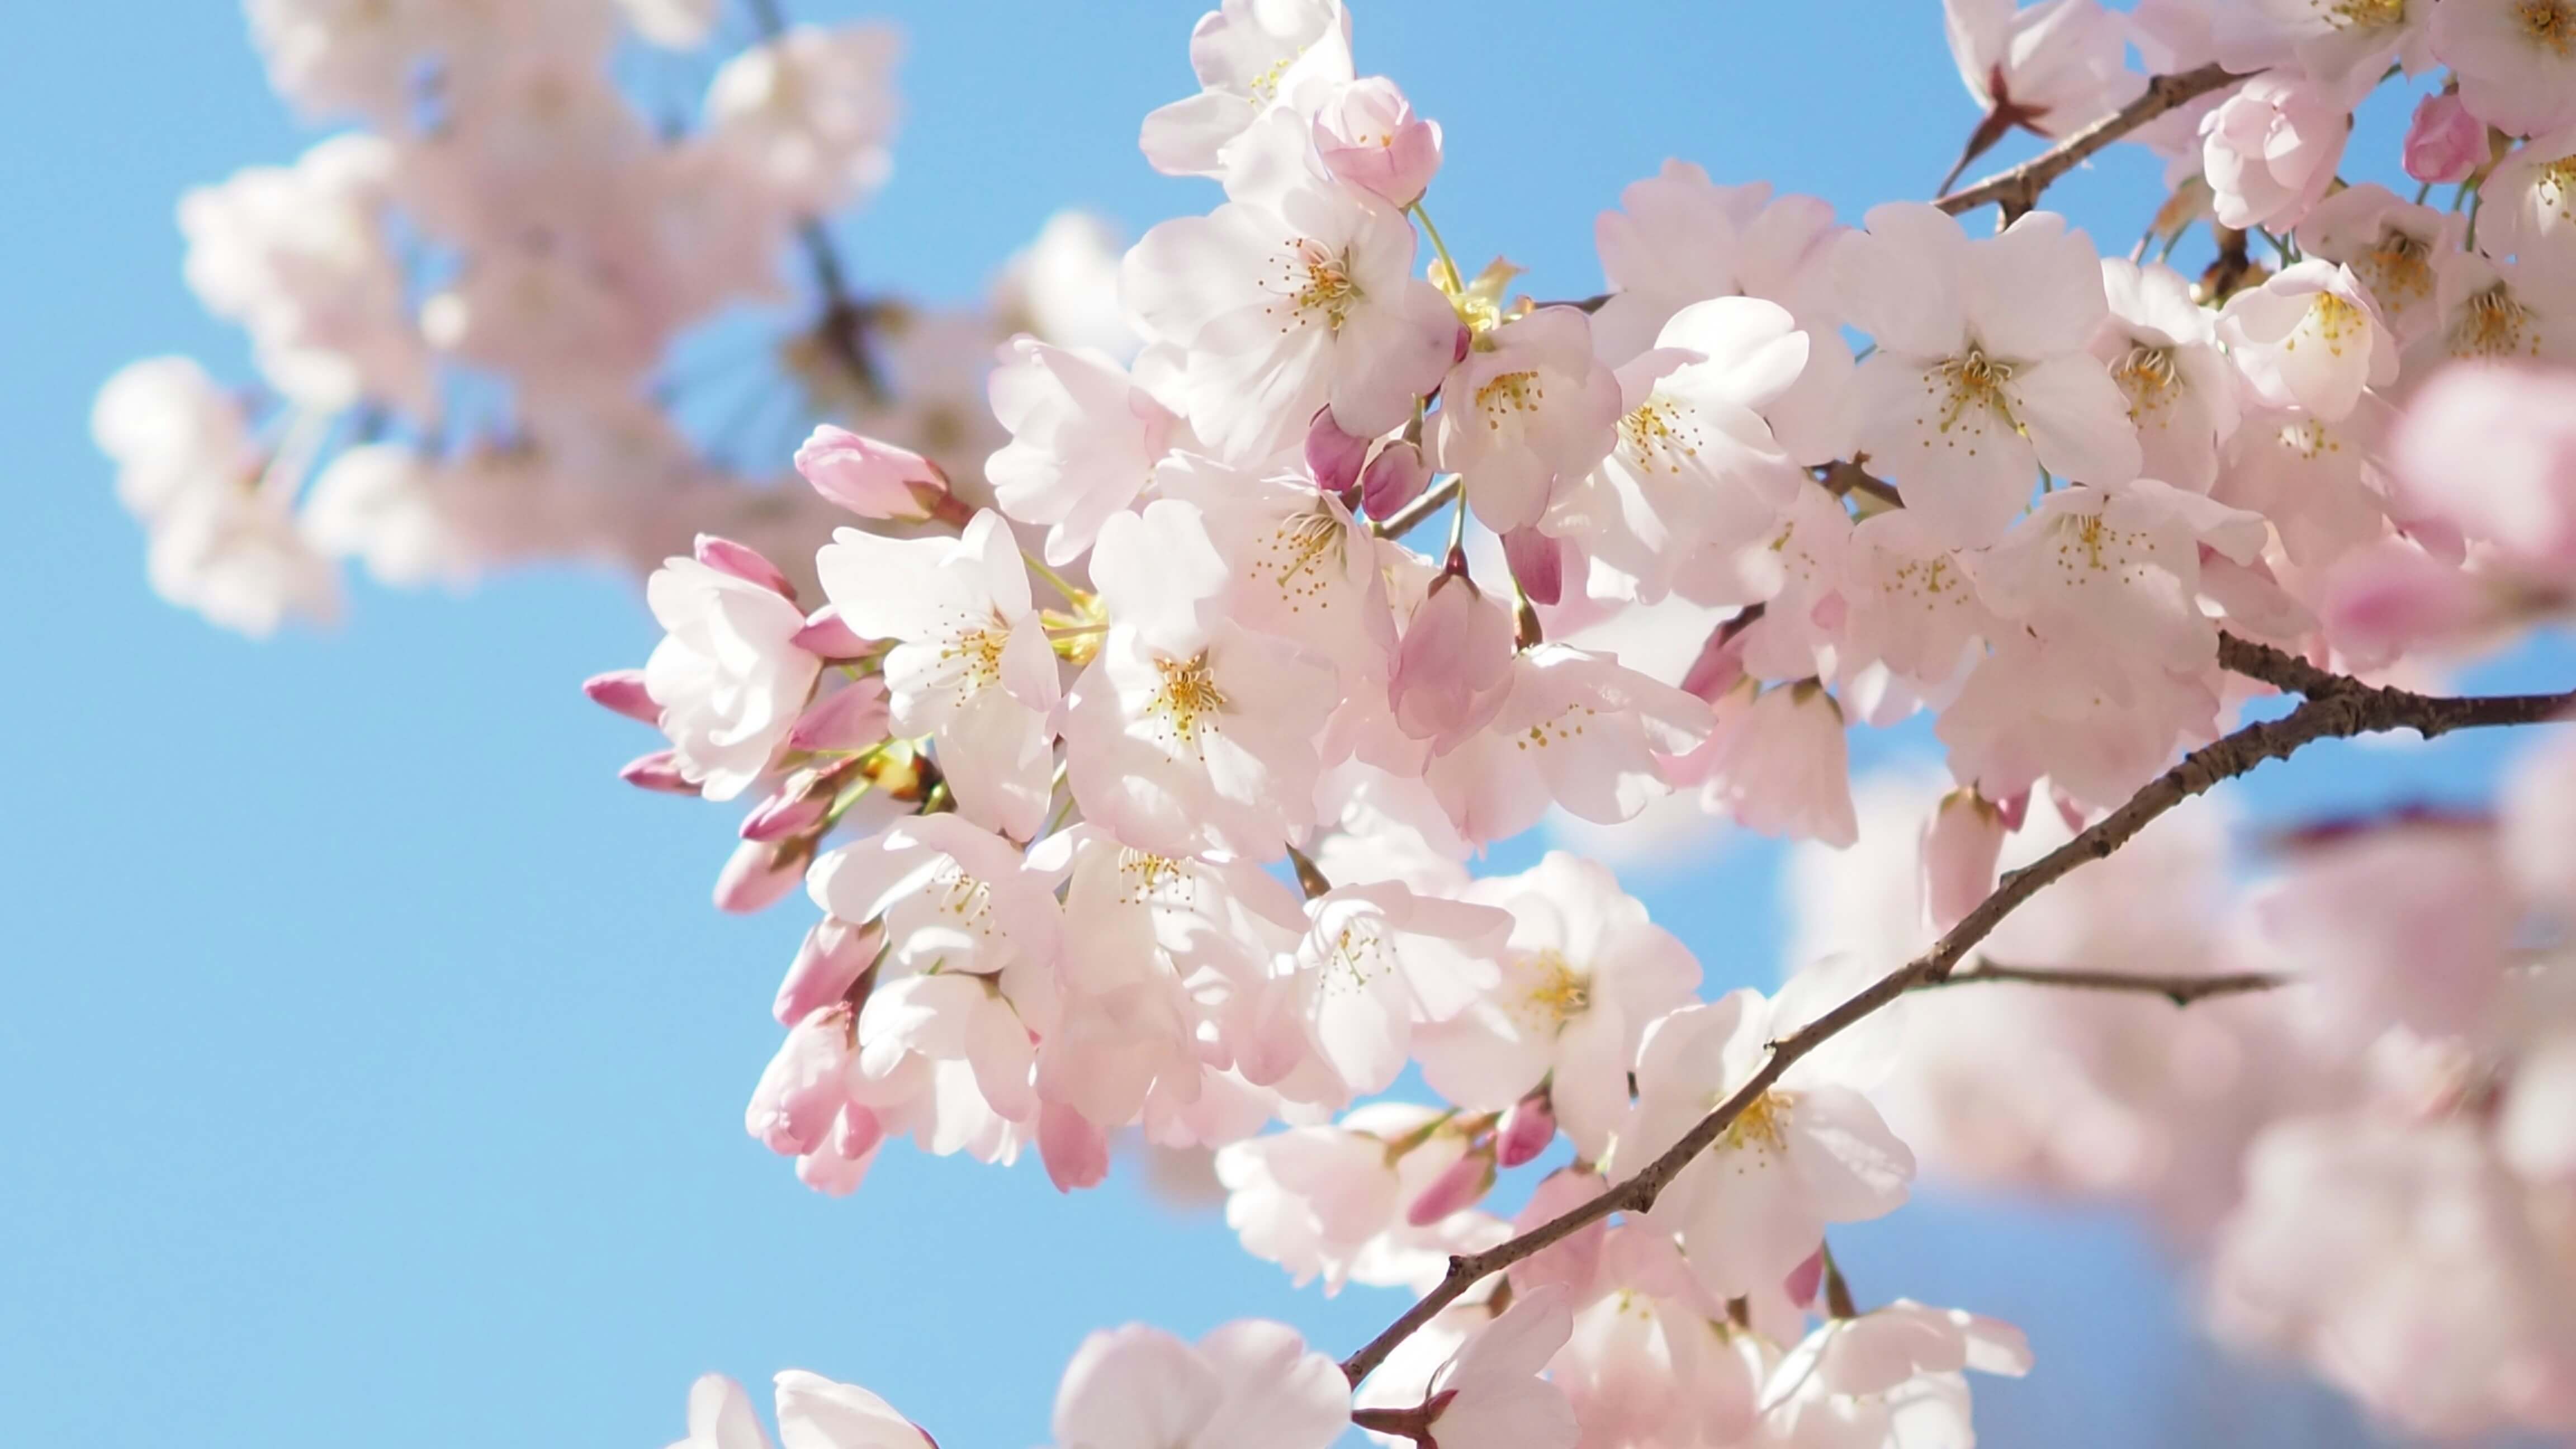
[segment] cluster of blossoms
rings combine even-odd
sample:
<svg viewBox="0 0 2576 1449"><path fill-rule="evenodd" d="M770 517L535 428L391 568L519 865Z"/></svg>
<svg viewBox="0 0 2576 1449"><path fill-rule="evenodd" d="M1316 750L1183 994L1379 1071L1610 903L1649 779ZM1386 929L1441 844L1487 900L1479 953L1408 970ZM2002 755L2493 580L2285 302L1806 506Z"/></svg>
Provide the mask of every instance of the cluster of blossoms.
<svg viewBox="0 0 2576 1449"><path fill-rule="evenodd" d="M187 281L209 311L245 330L260 384L237 392L182 356L138 361L108 380L94 407L96 439L118 466L117 496L146 528L154 589L222 626L253 634L337 612L341 558L390 586L461 585L524 559L580 559L643 572L702 527L718 527L792 557L829 534L830 513L768 461L818 413L847 417L941 457L969 487L994 440L981 394L993 343L1018 331L1118 348L1093 299L1116 261L1099 222L1061 215L998 284L989 310L932 311L853 292L820 221L866 198L888 175L898 38L884 26L785 27L769 9L748 43L723 47L717 0L247 0L250 23L277 91L309 118L353 123L286 166L256 166L181 199ZM759 361L691 354L690 330L783 295L782 262L801 243L816 273L814 314ZM698 118L646 115L614 83L621 46L719 57Z"/></svg>
<svg viewBox="0 0 2576 1449"><path fill-rule="evenodd" d="M2295 834L2277 880L2228 902L2223 820L2184 813L2029 909L1999 867L2121 847L2164 773L2271 682L2352 711L2396 695L2331 671L2419 671L2576 607L2576 336L2576 0L1949 1L1949 42L1983 117L1960 164L2019 129L2057 144L1994 182L1861 215L1670 162L1597 221L1604 294L1578 303L1516 296L1512 267L1462 270L1425 210L1443 139L1391 80L1358 74L1340 0L1226 0L1190 37L1201 90L1146 119L1146 160L1222 188L1213 212L1157 225L1115 263L1078 222L1052 229L991 317L915 317L849 296L813 223L881 179L891 115L882 32L769 29L717 72L701 127L657 132L606 79L621 23L653 45L703 45L718 17L697 0L252 1L280 90L371 126L188 201L191 282L251 334L275 414L264 426L185 361L141 363L108 385L96 418L167 595L245 629L328 604L333 553L395 581L457 577L529 553L667 559L646 586L664 641L590 694L667 737L625 773L644 787L751 804L715 893L733 911L807 894L820 912L772 1004L785 1038L751 1094L747 1130L823 1192L855 1191L890 1137L999 1164L1031 1146L1062 1189L1101 1183L1120 1135L1207 1158L1244 1247L1302 1280L1413 1289L1421 1306L1342 1364L1275 1323L1232 1323L1193 1345L1140 1326L1094 1336L1067 1370L1053 1428L1065 1449L1329 1445L1350 1426L1445 1449L1971 1443L1966 1372L2023 1373L2029 1352L2008 1325L1902 1299L1862 1311L1825 1237L1904 1203L1917 1156L1977 1179L2143 1196L2207 1251L2221 1330L2298 1354L2373 1406L2430 1431L2576 1424L2576 856L2576 754L2543 754L2498 820L2403 815ZM1783 986L1701 999L1702 967L1601 865L1566 853L1480 879L1478 854L1555 816L1614 829L1667 802L1807 845L1819 905ZM823 314L787 352L818 427L793 460L809 488L758 489L708 459L651 384L680 329L763 289L800 236L821 266ZM2126 259L2034 204L2049 179L2116 139L2169 156L2169 199ZM788 1373L776 1409L786 1449L927 1445L929 1436L868 1391ZM1845 731L1924 717L1947 756L1940 788L1855 802ZM2354 110L2409 75L2428 78L2388 186L2343 176ZM710 1378L691 1397L692 1449L765 1442L743 1390ZM2166 263L2205 228L2204 269ZM1412 1071L1433 1102L1385 1098Z"/></svg>

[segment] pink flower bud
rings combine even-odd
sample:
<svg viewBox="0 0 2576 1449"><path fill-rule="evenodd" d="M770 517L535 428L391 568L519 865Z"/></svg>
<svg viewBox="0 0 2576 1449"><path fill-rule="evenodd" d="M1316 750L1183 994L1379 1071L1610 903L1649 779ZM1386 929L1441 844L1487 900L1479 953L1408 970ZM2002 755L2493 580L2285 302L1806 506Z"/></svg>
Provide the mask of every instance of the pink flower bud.
<svg viewBox="0 0 2576 1449"><path fill-rule="evenodd" d="M2437 94L2424 98L2416 108L2403 147L2403 166L2408 175L2427 184L2450 184L2464 181L2490 158L2486 125L2471 115L2456 94Z"/></svg>
<svg viewBox="0 0 2576 1449"><path fill-rule="evenodd" d="M1497 1129L1496 1147L1499 1166L1509 1168L1521 1166L1540 1156L1554 1140L1557 1128L1548 1095L1535 1092L1522 1098L1506 1111Z"/></svg>
<svg viewBox="0 0 2576 1449"><path fill-rule="evenodd" d="M786 741L788 748L812 752L863 750L885 741L889 731L889 709L886 690L881 678L872 675L853 680L809 706L790 729Z"/></svg>
<svg viewBox="0 0 2576 1449"><path fill-rule="evenodd" d="M2017 832L2021 829L2027 814L2029 799L2029 790L2025 788L1994 802L2007 832Z"/></svg>
<svg viewBox="0 0 2576 1449"><path fill-rule="evenodd" d="M1560 542L1532 526L1510 531L1501 540L1510 569L1523 594L1535 604L1554 605L1561 600L1564 569Z"/></svg>
<svg viewBox="0 0 2576 1449"><path fill-rule="evenodd" d="M835 1125L831 1143L834 1154L848 1160L862 1159L879 1145L885 1135L882 1121L872 1109L854 1102L845 1105Z"/></svg>
<svg viewBox="0 0 2576 1449"><path fill-rule="evenodd" d="M743 841L775 843L813 832L828 812L836 791L809 778L792 781L761 801L742 822L737 833Z"/></svg>
<svg viewBox="0 0 2576 1449"><path fill-rule="evenodd" d="M712 534L701 534L696 537L694 553L698 562L708 567L769 590L791 600L795 597L793 586L775 566L756 550L742 544Z"/></svg>
<svg viewBox="0 0 2576 1449"><path fill-rule="evenodd" d="M934 516L936 502L949 492L945 476L937 466L915 452L829 425L819 426L795 454L794 467L823 497L865 518L918 521Z"/></svg>
<svg viewBox="0 0 2576 1449"><path fill-rule="evenodd" d="M1712 704L1726 696L1745 676L1743 657L1748 630L1734 627L1735 621L1729 621L1712 630L1698 655L1683 677L1680 688Z"/></svg>
<svg viewBox="0 0 2576 1449"><path fill-rule="evenodd" d="M637 668L600 673L584 681L583 690L592 701L619 714L646 724L658 726L661 712L660 706L652 700L646 686L644 671Z"/></svg>
<svg viewBox="0 0 2576 1449"><path fill-rule="evenodd" d="M861 658L870 652L873 642L859 635L842 620L837 605L827 604L810 616L806 626L791 637L791 643L825 660L848 660Z"/></svg>
<svg viewBox="0 0 2576 1449"><path fill-rule="evenodd" d="M1321 490L1338 494L1347 490L1359 481L1372 439L1346 433L1335 421L1328 405L1317 410L1304 442L1304 457Z"/></svg>
<svg viewBox="0 0 2576 1449"><path fill-rule="evenodd" d="M1441 162L1442 140L1439 124L1416 117L1403 93L1386 77L1366 77L1347 85L1315 115L1314 138L1323 163L1339 179L1401 208L1420 200Z"/></svg>
<svg viewBox="0 0 2576 1449"><path fill-rule="evenodd" d="M811 842L776 845L755 841L741 841L723 867L713 892L716 908L730 913L753 914L775 903L797 887L811 853Z"/></svg>
<svg viewBox="0 0 2576 1449"><path fill-rule="evenodd" d="M1492 719L1507 693L1514 650L1513 621L1508 611L1484 595L1463 575L1445 574L1436 580L1403 635L1389 686L1390 704L1398 725L1410 738L1432 740L1435 753L1445 753Z"/></svg>
<svg viewBox="0 0 2576 1449"><path fill-rule="evenodd" d="M1426 1227L1471 1206L1482 1198L1493 1186L1496 1175L1494 1157L1484 1152L1471 1152L1442 1172L1411 1202L1406 1214L1408 1223L1416 1227Z"/></svg>
<svg viewBox="0 0 2576 1449"><path fill-rule="evenodd" d="M822 1007L845 1000L860 977L875 960L883 945L883 931L876 922L860 925L827 915L810 928L783 978L772 1006L775 1017L783 1024L793 1024Z"/></svg>
<svg viewBox="0 0 2576 1449"><path fill-rule="evenodd" d="M1040 1101L1037 1141L1049 1179L1061 1193L1096 1186L1107 1177L1110 1165L1106 1135L1071 1106L1052 1101Z"/></svg>
<svg viewBox="0 0 2576 1449"><path fill-rule="evenodd" d="M619 778L642 789L678 794L697 795L701 793L701 786L688 780L682 775L673 751L668 749L637 757L621 769Z"/></svg>
<svg viewBox="0 0 2576 1449"><path fill-rule="evenodd" d="M745 1115L746 1131L775 1153L792 1156L810 1152L825 1142L847 1098L847 1073L851 1058L851 1013L844 1007L816 1011L792 1027L760 1078Z"/></svg>
<svg viewBox="0 0 2576 1449"><path fill-rule="evenodd" d="M1400 440L1386 445L1367 465L1361 477L1363 508L1370 517L1380 519L1389 517L1422 495L1432 474L1419 446L1413 442Z"/></svg>
<svg viewBox="0 0 2576 1449"><path fill-rule="evenodd" d="M1922 849L1927 885L1927 900L1934 929L1947 932L1988 896L1996 882L1996 867L2005 834L2001 813L1969 787L1947 793L1927 826Z"/></svg>
<svg viewBox="0 0 2576 1449"><path fill-rule="evenodd" d="M1783 1291L1793 1304L1801 1308L1809 1308L1814 1305L1821 1290L1824 1273L1822 1248L1810 1255L1794 1268L1783 1283Z"/></svg>

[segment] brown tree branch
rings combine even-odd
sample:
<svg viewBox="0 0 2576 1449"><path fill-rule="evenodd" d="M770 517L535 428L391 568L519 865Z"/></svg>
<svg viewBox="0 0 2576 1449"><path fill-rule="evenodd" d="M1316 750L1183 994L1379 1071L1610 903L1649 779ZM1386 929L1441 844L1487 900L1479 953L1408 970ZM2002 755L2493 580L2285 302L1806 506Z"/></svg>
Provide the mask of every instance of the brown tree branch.
<svg viewBox="0 0 2576 1449"><path fill-rule="evenodd" d="M1940 980L1918 983L1917 990L1988 982L2013 983L2093 991L2151 994L2164 996L2179 1008L2213 997L2260 992L2295 983L2296 977L2264 972L2193 975L2154 975L2083 969L2041 969L2006 966L1980 956L1965 969Z"/></svg>
<svg viewBox="0 0 2576 1449"><path fill-rule="evenodd" d="M1372 533L1381 538L1399 538L1445 506L1457 496L1461 483L1461 475L1453 474L1428 490L1418 498L1385 519L1372 521L1369 526Z"/></svg>
<svg viewBox="0 0 2576 1449"><path fill-rule="evenodd" d="M1991 893L1926 952L1886 974L1802 1028L1768 1044L1763 1062L1743 1084L1661 1156L1592 1199L1491 1249L1452 1257L1441 1283L1342 1364L1354 1385L1379 1366L1397 1345L1479 1281L1619 1211L1646 1211L1680 1172L1712 1145L1799 1060L1847 1028L1915 989L1945 983L1970 951L2025 901L2079 867L2112 854L2165 812L2215 786L2319 740L2412 728L2429 739L2452 730L2543 723L2576 706L2576 694L2435 698L2324 675L2312 696L2283 718L2249 724L2191 753L2111 813L2031 864L2005 874ZM2250 646L2229 650L2235 658L2270 665Z"/></svg>
<svg viewBox="0 0 2576 1449"><path fill-rule="evenodd" d="M2315 697L2348 689L2368 689L2361 681L2317 667L2305 659L2274 647L2245 639L2222 630L2219 637L2219 663L2227 670L2269 684L2282 691Z"/></svg>
<svg viewBox="0 0 2576 1449"><path fill-rule="evenodd" d="M1954 216L1991 202L2000 204L2007 224L2035 207L2042 192L2056 179L2114 141L2190 101L2242 78L2212 63L2190 71L2150 78L2142 95L2109 116L2069 136L2039 156L1937 199L1933 204Z"/></svg>

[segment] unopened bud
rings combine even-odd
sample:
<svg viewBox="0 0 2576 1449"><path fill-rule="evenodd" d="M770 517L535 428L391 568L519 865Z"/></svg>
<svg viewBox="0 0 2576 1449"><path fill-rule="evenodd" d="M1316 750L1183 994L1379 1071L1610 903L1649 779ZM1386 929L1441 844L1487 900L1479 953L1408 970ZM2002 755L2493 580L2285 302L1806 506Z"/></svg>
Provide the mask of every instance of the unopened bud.
<svg viewBox="0 0 2576 1449"><path fill-rule="evenodd" d="M878 676L869 676L851 681L810 705L792 726L787 737L788 748L812 752L864 750L886 740L889 727L889 710L885 686Z"/></svg>
<svg viewBox="0 0 2576 1449"><path fill-rule="evenodd" d="M1955 789L1944 797L1927 826L1922 847L1927 903L1934 930L1947 932L1986 899L1995 884L1997 863L2006 832L2001 813L1972 789Z"/></svg>
<svg viewBox="0 0 2576 1449"><path fill-rule="evenodd" d="M1554 605L1561 600L1564 568L1560 542L1531 526L1504 533L1501 540L1509 567L1524 596L1535 604Z"/></svg>
<svg viewBox="0 0 2576 1449"><path fill-rule="evenodd" d="M809 929L781 983L773 1004L773 1014L782 1025L792 1025L819 1008L847 999L852 988L876 958L883 944L883 931L877 923L859 925L828 915Z"/></svg>
<svg viewBox="0 0 2576 1449"><path fill-rule="evenodd" d="M1360 480L1372 439L1347 433L1335 422L1330 407L1326 406L1316 412L1304 441L1304 458L1322 491L1338 494L1347 490Z"/></svg>
<svg viewBox="0 0 2576 1449"><path fill-rule="evenodd" d="M1494 1158L1485 1152L1472 1151L1440 1174L1407 1208L1407 1222L1416 1227L1426 1227L1473 1205L1492 1188L1496 1175Z"/></svg>
<svg viewBox="0 0 2576 1449"><path fill-rule="evenodd" d="M810 616L806 625L789 640L795 646L826 660L847 660L861 658L870 652L872 644L842 621L837 605L827 604Z"/></svg>
<svg viewBox="0 0 2576 1449"><path fill-rule="evenodd" d="M716 908L731 913L750 914L768 908L793 890L800 881L812 852L811 841L793 841L780 845L754 841L740 842L721 870L713 892Z"/></svg>
<svg viewBox="0 0 2576 1449"><path fill-rule="evenodd" d="M741 840L772 843L811 833L827 814L836 791L808 776L793 779L760 802L742 822L738 832Z"/></svg>
<svg viewBox="0 0 2576 1449"><path fill-rule="evenodd" d="M1554 1140L1557 1128L1549 1096L1544 1091L1532 1093L1522 1098L1506 1111L1497 1128L1496 1151L1499 1166L1505 1168L1521 1166L1539 1157Z"/></svg>
<svg viewBox="0 0 2576 1449"><path fill-rule="evenodd" d="M1430 481L1431 471L1418 444L1400 439L1387 445L1368 463L1360 478L1363 506L1370 518L1388 518L1421 496Z"/></svg>
<svg viewBox="0 0 2576 1449"><path fill-rule="evenodd" d="M950 491L944 473L926 457L896 445L868 438L835 426L822 425L799 448L793 461L798 472L825 498L861 516L878 519L916 521L932 518Z"/></svg>
<svg viewBox="0 0 2576 1449"><path fill-rule="evenodd" d="M701 534L696 537L694 553L699 563L793 600L795 596L793 587L783 574L763 555L748 546L712 534Z"/></svg>
<svg viewBox="0 0 2576 1449"><path fill-rule="evenodd" d="M1711 631L1700 652L1683 677L1680 686L1684 691L1712 704L1726 696L1745 676L1743 657L1747 630L1733 626L1739 621L1730 620Z"/></svg>
<svg viewBox="0 0 2576 1449"><path fill-rule="evenodd" d="M585 695L594 702L617 713L646 724L658 726L661 708L649 695L644 670L627 669L596 674L583 682Z"/></svg>
<svg viewBox="0 0 2576 1449"><path fill-rule="evenodd" d="M691 795L701 794L701 785L687 780L680 770L674 751L668 749L637 757L621 769L619 778L640 788L661 792Z"/></svg>

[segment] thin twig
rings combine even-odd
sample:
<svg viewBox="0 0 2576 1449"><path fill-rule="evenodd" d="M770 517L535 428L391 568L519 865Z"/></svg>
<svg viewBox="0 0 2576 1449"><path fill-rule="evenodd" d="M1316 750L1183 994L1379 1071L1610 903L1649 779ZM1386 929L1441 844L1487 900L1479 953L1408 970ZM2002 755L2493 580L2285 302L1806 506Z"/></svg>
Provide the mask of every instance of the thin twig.
<svg viewBox="0 0 2576 1449"><path fill-rule="evenodd" d="M2111 813L2040 859L2004 875L1990 894L1925 953L1889 972L1794 1033L1768 1044L1764 1060L1747 1080L1667 1151L1600 1195L1491 1249L1452 1257L1442 1282L1342 1365L1354 1385L1381 1364L1398 1344L1483 1279L1617 1212L1647 1210L1680 1172L1712 1145L1797 1062L1842 1031L1915 989L1946 982L1972 949L2037 892L2083 865L2111 855L2164 813L2215 786L2319 740L2411 728L2430 738L2452 730L2543 723L2576 706L2576 692L2546 695L2431 697L2329 677L2314 695L2281 719L2251 723L2189 754Z"/></svg>
<svg viewBox="0 0 2576 1449"><path fill-rule="evenodd" d="M825 306L816 331L827 352L848 371L864 397L879 402L886 396L882 377L867 349L865 334L874 310L856 295L848 282L848 273L822 220L809 217L800 222L796 233ZM775 45L786 33L788 23L778 0L746 0L762 44Z"/></svg>
<svg viewBox="0 0 2576 1449"><path fill-rule="evenodd" d="M1452 474L1409 504L1382 520L1373 520L1369 525L1372 533L1381 538L1399 538L1431 516L1457 496L1461 481L1460 475Z"/></svg>
<svg viewBox="0 0 2576 1449"><path fill-rule="evenodd" d="M2007 223L2032 209L2048 185L2104 147L2162 115L2241 78L2212 63L2190 71L2150 78L2143 93L2125 107L2068 137L2037 157L1939 198L1932 204L1954 215L1991 203L2000 203Z"/></svg>
<svg viewBox="0 0 2576 1449"><path fill-rule="evenodd" d="M1981 983L2017 983L2057 988L2159 995L2181 1008L2207 998L2267 991L2295 983L2296 978L2276 973L2255 972L2197 975L2153 975L2084 969L2040 969L2006 966L1980 956L1965 969L1938 980L1919 983L1916 990Z"/></svg>

